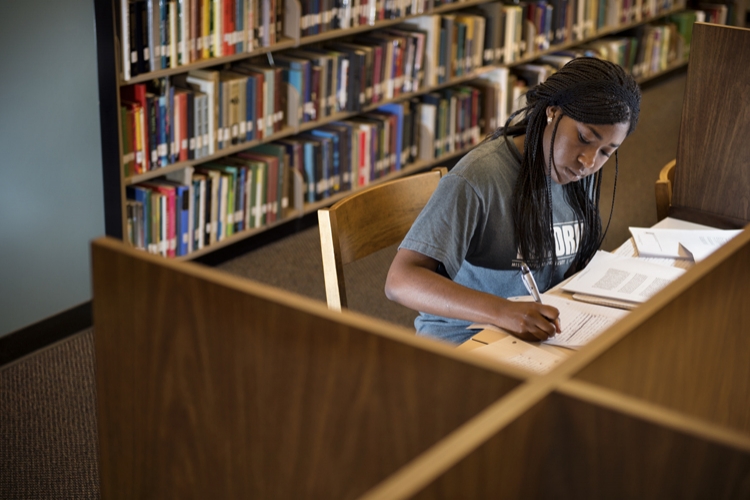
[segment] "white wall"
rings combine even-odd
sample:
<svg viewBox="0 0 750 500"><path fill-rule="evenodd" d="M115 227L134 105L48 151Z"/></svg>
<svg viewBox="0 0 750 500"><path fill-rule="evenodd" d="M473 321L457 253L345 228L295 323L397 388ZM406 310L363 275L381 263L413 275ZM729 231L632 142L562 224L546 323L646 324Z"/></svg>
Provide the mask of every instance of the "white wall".
<svg viewBox="0 0 750 500"><path fill-rule="evenodd" d="M1 336L91 299L88 241L104 233L104 225L94 11L92 0L1 0L0 7L0 335Z"/></svg>

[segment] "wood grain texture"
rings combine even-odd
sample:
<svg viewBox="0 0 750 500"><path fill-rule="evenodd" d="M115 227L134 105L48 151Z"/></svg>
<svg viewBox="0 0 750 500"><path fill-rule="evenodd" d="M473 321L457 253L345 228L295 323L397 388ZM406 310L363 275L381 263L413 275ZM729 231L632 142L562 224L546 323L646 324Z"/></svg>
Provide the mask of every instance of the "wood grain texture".
<svg viewBox="0 0 750 500"><path fill-rule="evenodd" d="M597 498L617 499L712 498L747 498L750 493L750 454L748 447L738 448L665 426L656 421L558 393L552 393L495 435L414 497L420 499L495 498L543 498L566 499Z"/></svg>
<svg viewBox="0 0 750 500"><path fill-rule="evenodd" d="M99 414L102 498L355 498L518 385L519 381L447 347L411 335L407 330L351 313L335 313L316 302L189 263L169 262L126 247L123 243L104 239L93 243L94 319Z"/></svg>
<svg viewBox="0 0 750 500"><path fill-rule="evenodd" d="M339 235L342 263L346 264L398 242L406 233L434 191L445 169L444 168L388 182L357 193L337 203L327 210L336 214L336 229Z"/></svg>
<svg viewBox="0 0 750 500"><path fill-rule="evenodd" d="M339 310L347 307L344 266L378 251L401 242L437 187L441 177L447 173L446 167L437 167L431 171L387 182L361 191L349 196L330 207L318 211L322 254L327 301L330 309Z"/></svg>
<svg viewBox="0 0 750 500"><path fill-rule="evenodd" d="M696 23L693 28L693 34L677 155L678 168L675 174L672 203L675 208L684 208L741 221L739 228L750 222L750 139L750 50L750 29Z"/></svg>
<svg viewBox="0 0 750 500"><path fill-rule="evenodd" d="M750 434L750 364L747 357L750 352L750 244L750 229L747 230L664 289L651 300L669 299L657 311L649 311L647 307L633 311L623 322L636 325L628 334L580 371L575 378L615 390L696 417Z"/></svg>

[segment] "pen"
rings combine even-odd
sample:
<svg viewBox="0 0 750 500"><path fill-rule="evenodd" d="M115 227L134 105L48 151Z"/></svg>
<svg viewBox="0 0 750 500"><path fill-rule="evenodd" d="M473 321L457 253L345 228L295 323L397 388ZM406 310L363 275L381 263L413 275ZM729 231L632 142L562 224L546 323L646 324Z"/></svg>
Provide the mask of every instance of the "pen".
<svg viewBox="0 0 750 500"><path fill-rule="evenodd" d="M521 278L526 288L536 303L542 304L542 301L540 293L534 278L528 266L525 262L521 262ZM557 333L561 331L560 321L557 317L553 322L555 325Z"/></svg>
<svg viewBox="0 0 750 500"><path fill-rule="evenodd" d="M521 277L524 284L529 293L533 297L534 301L541 304L542 302L540 294L534 278L528 266L525 262L522 262L521 267Z"/></svg>

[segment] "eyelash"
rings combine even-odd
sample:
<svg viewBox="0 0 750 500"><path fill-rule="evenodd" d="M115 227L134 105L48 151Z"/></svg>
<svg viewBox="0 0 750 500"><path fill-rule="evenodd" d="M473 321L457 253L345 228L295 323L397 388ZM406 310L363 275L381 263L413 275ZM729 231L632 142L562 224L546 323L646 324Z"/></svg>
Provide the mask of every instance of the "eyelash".
<svg viewBox="0 0 750 500"><path fill-rule="evenodd" d="M582 143L587 145L591 143L585 139L579 131L578 135L579 141ZM606 152L600 150L601 154L605 156L606 158L610 158L611 156L611 154L607 154Z"/></svg>

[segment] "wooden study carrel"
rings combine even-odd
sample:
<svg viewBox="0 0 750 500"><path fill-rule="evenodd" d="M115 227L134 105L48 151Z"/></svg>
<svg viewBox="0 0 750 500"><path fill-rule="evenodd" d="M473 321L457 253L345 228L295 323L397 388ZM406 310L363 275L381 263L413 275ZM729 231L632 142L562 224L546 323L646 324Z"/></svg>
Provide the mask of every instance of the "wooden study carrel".
<svg viewBox="0 0 750 500"><path fill-rule="evenodd" d="M383 498L746 498L750 496L750 307L750 231L746 230L543 377L534 375L416 336L407 330L348 311L332 312L324 304L192 263L167 261L108 238L92 243L95 341L102 498ZM701 165L714 175L693 173L684 150L678 151L674 203L695 213L715 214L712 202L724 198L720 207L747 198L747 189L728 201L724 193L704 189L748 181L738 157L721 153L722 162ZM702 89L705 68L694 74L694 59L736 69L735 79L750 82L750 61L733 66L722 57L747 58L733 43L750 46L750 30L695 25L685 107ZM748 121L732 122L743 131L706 119L702 145L712 151L712 138L750 136ZM715 93L718 107L748 98ZM736 211L722 214L748 222L747 212ZM688 150L698 158L702 150L691 142ZM681 135L696 130L684 120ZM746 118L750 110L734 110Z"/></svg>

